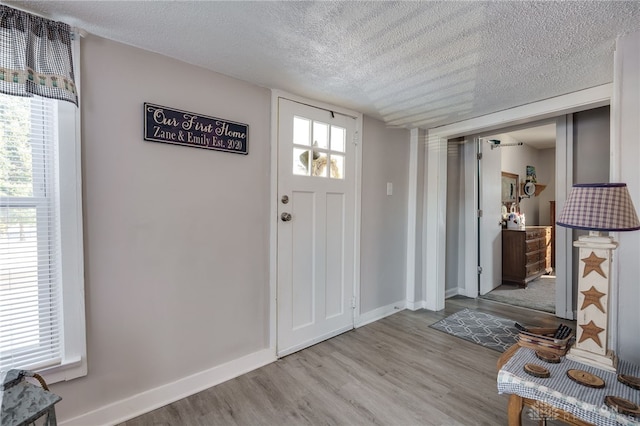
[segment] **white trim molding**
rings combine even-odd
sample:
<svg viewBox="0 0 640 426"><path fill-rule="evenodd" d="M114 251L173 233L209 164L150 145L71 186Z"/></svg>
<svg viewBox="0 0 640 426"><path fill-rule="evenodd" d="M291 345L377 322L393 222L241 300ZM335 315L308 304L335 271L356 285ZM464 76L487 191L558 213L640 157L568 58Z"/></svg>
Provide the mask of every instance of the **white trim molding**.
<svg viewBox="0 0 640 426"><path fill-rule="evenodd" d="M446 213L447 155L447 139L434 134L429 131L426 141L425 154L425 162L427 171L425 175L424 215L425 217L423 231L423 289L422 293L425 301L425 309L436 311L444 309L445 291Z"/></svg>
<svg viewBox="0 0 640 426"><path fill-rule="evenodd" d="M270 233L269 242L269 332L268 341L269 347L275 358L277 351L277 244L277 228L278 224L277 220L278 202L278 175L277 171L278 157L278 103L279 95L272 90L271 103L271 160L270 193L271 197L270 204L270 222L269 231Z"/></svg>
<svg viewBox="0 0 640 426"><path fill-rule="evenodd" d="M445 299L447 299L453 297L457 295L465 295L466 291L465 287L459 285L458 287L454 287L449 289L445 291Z"/></svg>
<svg viewBox="0 0 640 426"><path fill-rule="evenodd" d="M407 302L406 305L406 309L408 309L412 311L415 311L421 309L425 309L426 307L424 300L419 300L421 301Z"/></svg>
<svg viewBox="0 0 640 426"><path fill-rule="evenodd" d="M495 130L553 118L563 115L610 104L613 91L612 83L599 86L525 105L445 126L429 129L425 154L425 161L427 168L425 175L425 203L423 216L423 256L421 260L423 273L423 293L426 309L439 310L444 308L445 286L446 219L446 156L448 139L486 133ZM467 241L475 240L476 236L467 236ZM476 258L470 261L476 262Z"/></svg>
<svg viewBox="0 0 640 426"><path fill-rule="evenodd" d="M269 336L269 348L273 351L273 355L277 357L277 270L278 254L277 245L278 207L278 133L279 111L279 98L286 99L316 108L323 109L352 117L356 122L356 148L355 204L354 219L354 256L353 269L354 273L353 294L355 305L353 320L354 328L359 321L360 303L360 252L361 206L362 170L363 122L363 114L356 111L322 102L316 101L276 89L271 89L271 165L270 188L271 197L270 208L270 231L269 290L270 299ZM322 340L329 338L325 335ZM343 332L347 330L339 330Z"/></svg>
<svg viewBox="0 0 640 426"><path fill-rule="evenodd" d="M191 375L105 406L60 423L65 426L106 425L118 424L201 391L225 382L246 373L276 361L274 353L269 349L265 349L206 370Z"/></svg>
<svg viewBox="0 0 640 426"><path fill-rule="evenodd" d="M358 328L386 317L401 311L405 309L406 304L404 300L387 305L377 308L373 310L360 315L356 324L356 328Z"/></svg>
<svg viewBox="0 0 640 426"><path fill-rule="evenodd" d="M418 185L418 172L420 129L411 129L410 134L409 172L408 191L407 235L406 260L406 300L407 306L414 306L416 301L416 246L417 238L416 234L417 224L417 205L418 195L417 191Z"/></svg>
<svg viewBox="0 0 640 426"><path fill-rule="evenodd" d="M545 119L603 106L609 105L613 91L613 84L609 83L603 85L532 103L487 115L435 128L429 130L429 134L447 139L475 134Z"/></svg>
<svg viewBox="0 0 640 426"><path fill-rule="evenodd" d="M556 290L556 316L567 319L576 319L573 307L573 243L572 239L573 233L571 229L555 226L556 249L556 262L555 262L557 281L565 283L564 292ZM560 209L563 207L573 182L573 119L572 114L556 118L556 194L555 198L556 216L560 213Z"/></svg>

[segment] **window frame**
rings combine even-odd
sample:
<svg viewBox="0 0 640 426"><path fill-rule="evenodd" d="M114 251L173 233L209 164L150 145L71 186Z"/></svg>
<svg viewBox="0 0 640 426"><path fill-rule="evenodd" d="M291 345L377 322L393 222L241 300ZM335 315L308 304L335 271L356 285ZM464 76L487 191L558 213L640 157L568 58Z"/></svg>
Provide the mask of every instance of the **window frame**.
<svg viewBox="0 0 640 426"><path fill-rule="evenodd" d="M57 121L55 125L58 142L57 164L58 172L59 207L58 216L60 223L60 265L61 297L59 302L61 322L61 360L55 365L35 370L50 384L87 375L85 308L84 293L84 266L81 157L81 117L80 108L69 102L57 100L51 100L57 110ZM80 93L79 58L79 40L76 34L72 41L72 50L77 89ZM39 198L35 191L33 195L34 200ZM37 226L43 225L39 220Z"/></svg>

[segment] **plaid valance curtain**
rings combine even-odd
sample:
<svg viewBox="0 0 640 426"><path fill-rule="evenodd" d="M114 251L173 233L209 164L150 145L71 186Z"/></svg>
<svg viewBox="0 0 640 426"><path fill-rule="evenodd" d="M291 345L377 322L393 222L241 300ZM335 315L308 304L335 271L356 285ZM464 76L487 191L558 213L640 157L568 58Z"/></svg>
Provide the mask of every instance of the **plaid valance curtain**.
<svg viewBox="0 0 640 426"><path fill-rule="evenodd" d="M5 6L0 4L0 92L11 95L24 96L40 95L44 97L68 101L78 105L78 96L74 80L70 28L67 24L53 21Z"/></svg>

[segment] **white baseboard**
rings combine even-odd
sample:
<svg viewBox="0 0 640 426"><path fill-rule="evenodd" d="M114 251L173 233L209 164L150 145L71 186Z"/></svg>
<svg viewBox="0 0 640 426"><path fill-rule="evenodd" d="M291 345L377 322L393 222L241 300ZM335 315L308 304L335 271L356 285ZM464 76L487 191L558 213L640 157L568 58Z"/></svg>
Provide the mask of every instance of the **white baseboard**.
<svg viewBox="0 0 640 426"><path fill-rule="evenodd" d="M407 301L406 304L406 308L412 311L414 311L425 308L425 303L424 299L419 301L411 301L413 302Z"/></svg>
<svg viewBox="0 0 640 426"><path fill-rule="evenodd" d="M445 292L445 299L447 299L457 295L465 295L465 288L463 287L455 287L453 288L447 289Z"/></svg>
<svg viewBox="0 0 640 426"><path fill-rule="evenodd" d="M308 340L304 341L304 342L288 348L282 351L278 350L277 354L278 358L280 358L301 350L336 336L343 333L351 330L352 328L350 323L349 326L336 330L330 332L315 338Z"/></svg>
<svg viewBox="0 0 640 426"><path fill-rule="evenodd" d="M355 327L357 328L378 320L395 313L405 309L406 302L404 301L399 301L392 304L375 309L359 316L356 321Z"/></svg>
<svg viewBox="0 0 640 426"><path fill-rule="evenodd" d="M414 302L407 301L405 304L407 309L414 311L421 309L426 309L426 301L422 300L418 301L412 301ZM445 291L445 299L447 299L457 295L465 295L466 291L465 287L455 287L449 289ZM474 298L477 296L468 296Z"/></svg>
<svg viewBox="0 0 640 426"><path fill-rule="evenodd" d="M267 348L240 358L161 386L113 403L73 418L58 423L62 426L111 425L123 422L196 393L234 378L275 361L276 357L273 349Z"/></svg>

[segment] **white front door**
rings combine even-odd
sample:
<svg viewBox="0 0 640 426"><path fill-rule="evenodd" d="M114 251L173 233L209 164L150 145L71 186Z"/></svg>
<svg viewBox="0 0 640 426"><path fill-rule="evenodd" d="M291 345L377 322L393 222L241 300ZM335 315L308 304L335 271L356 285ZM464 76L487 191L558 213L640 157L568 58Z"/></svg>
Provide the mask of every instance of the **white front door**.
<svg viewBox="0 0 640 426"><path fill-rule="evenodd" d="M501 209L501 156L500 149L492 149L486 139L479 139L478 145L481 156L479 160L479 172L480 182L478 186L480 192L479 197L482 214L479 220L479 266L481 267L479 293L484 295L500 285L502 278L502 244L501 235L502 227L500 223L502 214ZM514 189L517 197L517 188Z"/></svg>
<svg viewBox="0 0 640 426"><path fill-rule="evenodd" d="M354 137L356 128L355 119L341 114L279 98L278 107L278 219L277 304L277 354L281 356L294 352L353 328L354 324L354 292L356 161Z"/></svg>

